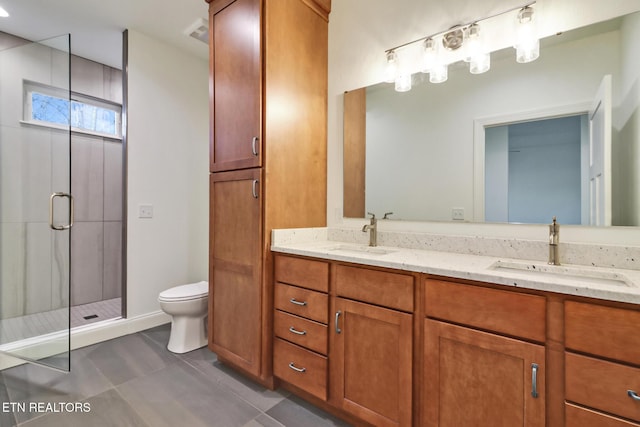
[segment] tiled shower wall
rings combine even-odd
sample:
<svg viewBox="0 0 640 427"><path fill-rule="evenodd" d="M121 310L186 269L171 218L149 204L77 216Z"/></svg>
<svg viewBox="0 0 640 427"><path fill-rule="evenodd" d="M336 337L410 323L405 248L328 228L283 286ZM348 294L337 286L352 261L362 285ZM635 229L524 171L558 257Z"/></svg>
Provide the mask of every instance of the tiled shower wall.
<svg viewBox="0 0 640 427"><path fill-rule="evenodd" d="M61 233L51 233L48 227L48 198L51 192L66 189L64 171L68 166L67 133L22 124L22 78L65 88L67 81L66 66L56 67L56 63L65 62L67 57L44 46L32 45L0 52L0 191L3 195L0 211L0 228L2 263L0 270L0 319L55 309L68 304L63 265L70 261L55 248L66 245ZM71 188L75 199L75 224L71 233L71 305L77 305L117 297L121 295L122 213L122 146L121 141L73 133L71 142L72 172ZM75 92L122 103L121 71L78 57L71 57L71 89ZM0 49L23 45L25 41L0 32ZM27 183L24 187L16 184L21 181ZM51 244L42 245L48 238Z"/></svg>
<svg viewBox="0 0 640 427"><path fill-rule="evenodd" d="M71 305L78 305L121 296L122 270L121 262L122 230L122 183L123 169L122 158L123 154L121 141L73 133L71 140L71 157L72 161L71 186L75 202L75 223L71 233ZM122 71L72 55L71 64L71 87L72 91L122 104Z"/></svg>

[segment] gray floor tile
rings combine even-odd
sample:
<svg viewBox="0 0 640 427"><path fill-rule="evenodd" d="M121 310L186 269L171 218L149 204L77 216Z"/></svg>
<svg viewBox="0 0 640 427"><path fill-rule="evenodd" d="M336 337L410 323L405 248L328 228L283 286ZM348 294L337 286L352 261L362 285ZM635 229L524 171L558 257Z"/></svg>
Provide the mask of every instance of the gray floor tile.
<svg viewBox="0 0 640 427"><path fill-rule="evenodd" d="M161 347L166 349L169 339L171 327L171 323L167 323L153 328L142 331L138 334L156 343Z"/></svg>
<svg viewBox="0 0 640 427"><path fill-rule="evenodd" d="M172 427L179 425L194 427L241 427L259 415L259 411L218 384L215 380L204 375L186 363L179 362L143 377L124 383L116 389L135 409L148 424L154 427Z"/></svg>
<svg viewBox="0 0 640 427"><path fill-rule="evenodd" d="M84 427L88 426L97 427L151 427L142 420L128 403L119 395L115 389L111 389L85 401L89 410L85 412L77 411L46 414L20 425L20 427Z"/></svg>
<svg viewBox="0 0 640 427"><path fill-rule="evenodd" d="M167 351L149 343L140 334L132 334L91 346L87 348L88 357L95 365L115 386L131 380L163 368L179 359Z"/></svg>
<svg viewBox="0 0 640 427"><path fill-rule="evenodd" d="M252 420L243 427L286 427L276 420L262 413L261 415Z"/></svg>
<svg viewBox="0 0 640 427"><path fill-rule="evenodd" d="M10 411L5 412L4 408L0 408L0 426L5 427L11 427L15 426L17 422L14 414ZM9 396L8 392L4 383L5 382L0 381L0 404L7 402L7 403L11 402ZM0 380L1 378L1 372L0 374Z"/></svg>
<svg viewBox="0 0 640 427"><path fill-rule="evenodd" d="M197 360L188 360L187 362L195 367L206 376L213 379L230 391L248 402L262 411L266 411L284 400L290 394L286 392L277 390L273 391L265 388L241 375L232 369L217 361L213 362Z"/></svg>
<svg viewBox="0 0 640 427"><path fill-rule="evenodd" d="M22 365L2 371L2 378L12 402L73 402L80 401L103 392L113 386L105 376L101 374L95 366L87 357L84 349L73 351L71 357L72 371L68 373L56 371L40 366L28 364ZM15 415L18 422L20 423L37 416L37 413L23 412L17 412Z"/></svg>
<svg viewBox="0 0 640 427"><path fill-rule="evenodd" d="M285 426L308 427L327 427L332 426L347 427L351 425L325 412L294 396L289 397L265 413Z"/></svg>

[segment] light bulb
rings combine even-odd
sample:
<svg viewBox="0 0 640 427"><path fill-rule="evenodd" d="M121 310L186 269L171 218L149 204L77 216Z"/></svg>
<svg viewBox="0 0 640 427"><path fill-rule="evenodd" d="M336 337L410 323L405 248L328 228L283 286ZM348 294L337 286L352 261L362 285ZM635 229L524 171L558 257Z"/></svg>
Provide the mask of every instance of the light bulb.
<svg viewBox="0 0 640 427"><path fill-rule="evenodd" d="M471 58L470 63L470 73L475 74L480 74L485 72L490 69L490 54L488 53L477 55Z"/></svg>
<svg viewBox="0 0 640 427"><path fill-rule="evenodd" d="M411 90L412 86L412 79L411 74L407 73L403 73L398 76L395 81L395 90L398 92L406 92Z"/></svg>
<svg viewBox="0 0 640 427"><path fill-rule="evenodd" d="M437 65L438 54L437 45L432 38L425 39L424 46L423 56L422 71L424 73L429 73L433 67Z"/></svg>
<svg viewBox="0 0 640 427"><path fill-rule="evenodd" d="M470 72L473 74L478 74L486 72L490 69L490 55L486 50L480 30L480 27L474 23L467 29L466 34L465 46L466 50L466 61L470 63Z"/></svg>
<svg viewBox="0 0 640 427"><path fill-rule="evenodd" d="M533 61L539 57L539 41L535 25L533 9L528 6L520 10L517 18L516 41L515 47L516 49L516 59L518 63L525 63Z"/></svg>
<svg viewBox="0 0 640 427"><path fill-rule="evenodd" d="M430 73L430 77L429 79L431 83L440 83L445 82L448 78L448 68L447 64L438 64L431 69Z"/></svg>
<svg viewBox="0 0 640 427"><path fill-rule="evenodd" d="M391 83L395 82L398 72L398 59L395 51L389 51L386 55L386 60L387 62L385 72L385 80L387 83Z"/></svg>

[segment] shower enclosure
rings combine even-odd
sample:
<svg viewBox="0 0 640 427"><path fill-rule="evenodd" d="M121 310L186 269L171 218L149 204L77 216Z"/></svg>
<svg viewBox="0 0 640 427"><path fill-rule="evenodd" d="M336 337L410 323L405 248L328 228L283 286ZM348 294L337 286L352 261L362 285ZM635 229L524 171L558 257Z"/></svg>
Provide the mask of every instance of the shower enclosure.
<svg viewBox="0 0 640 427"><path fill-rule="evenodd" d="M66 35L45 41L25 44L0 51L0 352L66 371L70 370L70 229L73 223L74 207L71 193L71 142L70 37ZM40 108L55 110L54 125L41 126L36 119ZM56 89L47 91L34 90L38 85Z"/></svg>

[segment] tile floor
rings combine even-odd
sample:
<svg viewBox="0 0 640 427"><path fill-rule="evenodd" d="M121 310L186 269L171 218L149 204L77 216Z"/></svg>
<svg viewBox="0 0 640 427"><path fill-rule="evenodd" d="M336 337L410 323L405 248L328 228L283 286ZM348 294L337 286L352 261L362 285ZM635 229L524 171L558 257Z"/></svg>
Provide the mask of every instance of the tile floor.
<svg viewBox="0 0 640 427"><path fill-rule="evenodd" d="M286 426L307 427L348 426L349 425L281 390L271 391L251 382L217 361L216 356L205 348L181 355L174 354L165 349L169 334L169 324L73 351L71 357L72 372L67 374L28 364L4 370L0 374L0 427L24 426L29 427L87 427L173 427L177 426L264 427ZM85 404L82 411L65 411L61 402ZM33 403L45 408L30 412ZM45 405L50 402L58 404L47 410ZM21 403L26 409L18 408Z"/></svg>

